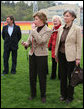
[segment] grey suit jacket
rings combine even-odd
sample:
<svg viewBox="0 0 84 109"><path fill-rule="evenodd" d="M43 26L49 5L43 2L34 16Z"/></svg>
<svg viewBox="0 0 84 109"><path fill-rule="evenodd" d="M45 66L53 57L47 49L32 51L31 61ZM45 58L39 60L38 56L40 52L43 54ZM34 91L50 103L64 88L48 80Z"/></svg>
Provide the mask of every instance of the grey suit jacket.
<svg viewBox="0 0 84 109"><path fill-rule="evenodd" d="M33 55L33 53L37 56L47 56L48 54L48 45L47 44L49 43L47 43L51 35L52 31L45 25L39 33L37 31L37 27L34 31L33 29L29 37L28 36L28 40L26 42L28 43L28 47L29 45L31 49L30 48L29 55ZM33 45L32 44L32 38L33 36L34 42L33 40ZM32 47L33 47L33 51L32 52Z"/></svg>

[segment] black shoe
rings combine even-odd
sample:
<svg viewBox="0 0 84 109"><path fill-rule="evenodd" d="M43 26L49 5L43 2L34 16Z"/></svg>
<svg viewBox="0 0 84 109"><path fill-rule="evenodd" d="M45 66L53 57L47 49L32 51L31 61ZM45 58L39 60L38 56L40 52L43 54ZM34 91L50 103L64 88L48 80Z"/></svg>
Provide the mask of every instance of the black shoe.
<svg viewBox="0 0 84 109"><path fill-rule="evenodd" d="M51 75L50 79L52 80L56 79L56 77L52 77Z"/></svg>
<svg viewBox="0 0 84 109"><path fill-rule="evenodd" d="M41 98L42 103L45 103L46 102L46 98L44 97Z"/></svg>
<svg viewBox="0 0 84 109"><path fill-rule="evenodd" d="M11 74L15 74L17 73L12 71Z"/></svg>
<svg viewBox="0 0 84 109"><path fill-rule="evenodd" d="M74 100L72 99L66 99L66 104L68 104L72 102Z"/></svg>
<svg viewBox="0 0 84 109"><path fill-rule="evenodd" d="M3 71L3 74L8 74L8 73Z"/></svg>
<svg viewBox="0 0 84 109"><path fill-rule="evenodd" d="M60 99L60 101L65 101L67 99L65 97L61 96Z"/></svg>
<svg viewBox="0 0 84 109"><path fill-rule="evenodd" d="M60 80L60 77L57 78Z"/></svg>
<svg viewBox="0 0 84 109"><path fill-rule="evenodd" d="M32 101L36 96L34 97L29 97L28 100Z"/></svg>

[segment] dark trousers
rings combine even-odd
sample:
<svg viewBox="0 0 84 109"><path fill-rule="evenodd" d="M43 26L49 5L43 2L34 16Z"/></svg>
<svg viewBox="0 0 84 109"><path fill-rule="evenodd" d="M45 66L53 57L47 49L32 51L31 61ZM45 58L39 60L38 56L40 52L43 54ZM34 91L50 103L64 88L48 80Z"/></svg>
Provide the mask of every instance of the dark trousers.
<svg viewBox="0 0 84 109"><path fill-rule="evenodd" d="M57 61L56 63L55 58L52 58L52 69L51 78L54 79L57 77L56 73L57 69ZM58 64L58 78L60 79L60 69Z"/></svg>
<svg viewBox="0 0 84 109"><path fill-rule="evenodd" d="M8 73L9 71L9 65L8 61L9 61L10 52L12 52L12 65L11 72L16 72L16 68L17 60L17 50L13 50L9 49L10 50L4 50L3 58L4 62L4 69L3 73Z"/></svg>
<svg viewBox="0 0 84 109"><path fill-rule="evenodd" d="M48 64L47 60L47 56L35 56L34 54L31 56L29 56L29 72L30 82L31 96L34 97L36 96L36 89L37 75L38 75L40 87L41 97L46 97L46 82L47 70Z"/></svg>
<svg viewBox="0 0 84 109"><path fill-rule="evenodd" d="M61 69L59 65L59 62L58 65L58 77L60 81L60 69Z"/></svg>
<svg viewBox="0 0 84 109"><path fill-rule="evenodd" d="M51 78L54 79L56 78L56 74L57 66L57 61L56 63L55 58L52 58L52 69Z"/></svg>
<svg viewBox="0 0 84 109"><path fill-rule="evenodd" d="M75 65L75 61L69 62L67 62L65 55L66 54L64 54L60 52L59 52L58 56L59 60L60 72L60 88L61 96L65 97L63 98L73 99L74 89L71 85L70 87L71 76L72 71L73 72Z"/></svg>

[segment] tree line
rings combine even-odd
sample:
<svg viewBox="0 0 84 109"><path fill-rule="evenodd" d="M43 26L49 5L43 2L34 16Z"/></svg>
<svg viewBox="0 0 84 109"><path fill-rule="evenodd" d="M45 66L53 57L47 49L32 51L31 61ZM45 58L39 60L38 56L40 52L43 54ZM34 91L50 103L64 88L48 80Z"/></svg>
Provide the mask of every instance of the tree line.
<svg viewBox="0 0 84 109"><path fill-rule="evenodd" d="M30 6L29 4L24 2L25 1L20 1L15 3L14 1L10 2L11 1L4 1L6 2L1 1L1 21L5 21L7 17L7 16L11 15L14 16L15 20L18 21L32 21L33 19L32 15L33 17L33 3L31 2ZM37 1L38 6L38 10L45 8L52 7L50 6L55 6L56 5L54 1Z"/></svg>

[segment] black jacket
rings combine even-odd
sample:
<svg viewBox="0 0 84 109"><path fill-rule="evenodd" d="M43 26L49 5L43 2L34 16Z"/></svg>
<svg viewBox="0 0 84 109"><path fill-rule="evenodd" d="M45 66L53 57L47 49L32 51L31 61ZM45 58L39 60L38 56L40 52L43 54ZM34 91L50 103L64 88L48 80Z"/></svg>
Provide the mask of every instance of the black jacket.
<svg viewBox="0 0 84 109"><path fill-rule="evenodd" d="M4 49L7 50L11 48L13 50L17 50L18 48L18 43L21 38L21 32L20 27L14 24L14 27L13 32L11 36L8 34L8 25L4 26L2 32L2 37L4 41Z"/></svg>

